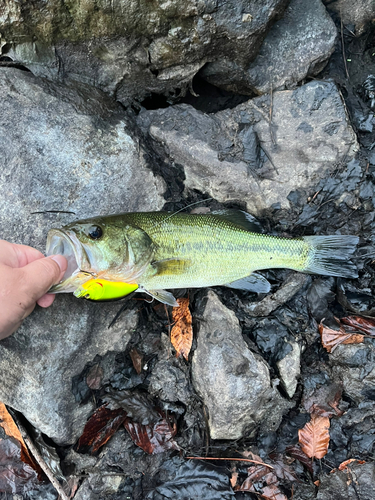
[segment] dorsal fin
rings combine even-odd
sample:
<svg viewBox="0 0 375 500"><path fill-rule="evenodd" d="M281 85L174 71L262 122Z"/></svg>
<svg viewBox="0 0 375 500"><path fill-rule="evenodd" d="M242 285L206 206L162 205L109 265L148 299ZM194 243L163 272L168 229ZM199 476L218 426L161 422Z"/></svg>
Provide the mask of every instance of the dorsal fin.
<svg viewBox="0 0 375 500"><path fill-rule="evenodd" d="M240 226L246 230L252 232L261 233L262 229L261 225L257 219L253 216L244 211L232 209L221 209L210 212L211 214L221 218L227 220Z"/></svg>

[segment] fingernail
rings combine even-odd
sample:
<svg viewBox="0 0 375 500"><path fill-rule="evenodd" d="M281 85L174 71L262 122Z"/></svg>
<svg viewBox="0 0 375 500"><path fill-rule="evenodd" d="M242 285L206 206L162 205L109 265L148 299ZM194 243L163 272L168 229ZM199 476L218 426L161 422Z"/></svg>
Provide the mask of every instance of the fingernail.
<svg viewBox="0 0 375 500"><path fill-rule="evenodd" d="M59 267L61 272L65 272L67 268L67 259L61 255L54 255L50 257L52 259L57 263Z"/></svg>

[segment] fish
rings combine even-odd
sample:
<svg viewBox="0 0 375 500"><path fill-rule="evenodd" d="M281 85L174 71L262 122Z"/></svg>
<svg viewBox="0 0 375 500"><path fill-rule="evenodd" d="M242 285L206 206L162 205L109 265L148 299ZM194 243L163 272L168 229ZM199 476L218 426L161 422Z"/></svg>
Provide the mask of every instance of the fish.
<svg viewBox="0 0 375 500"><path fill-rule="evenodd" d="M271 286L267 279L256 271L272 268L286 268L305 273L352 278L358 277L357 267L350 259L356 249L359 237L352 235L305 236L298 238L288 238L264 234L259 223L252 215L240 210L218 210L207 214L197 214L161 212L138 212L101 216L77 221L59 229L53 228L48 232L46 250L47 255L61 254L67 258L68 266L61 282L51 288L50 293L73 293L77 296L90 298L89 289L93 292L91 298L95 299L99 281L106 299L123 297L132 291L143 292L165 304L179 306L170 289L195 288L222 286L258 293L269 293Z"/></svg>

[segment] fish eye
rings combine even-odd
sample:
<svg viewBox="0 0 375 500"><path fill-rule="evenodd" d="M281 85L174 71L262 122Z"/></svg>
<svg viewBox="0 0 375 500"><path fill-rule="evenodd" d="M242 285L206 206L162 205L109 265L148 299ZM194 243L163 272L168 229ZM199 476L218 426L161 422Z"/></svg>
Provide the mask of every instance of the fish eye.
<svg viewBox="0 0 375 500"><path fill-rule="evenodd" d="M91 226L88 230L88 235L91 239L96 240L100 239L103 234L103 231L100 226Z"/></svg>

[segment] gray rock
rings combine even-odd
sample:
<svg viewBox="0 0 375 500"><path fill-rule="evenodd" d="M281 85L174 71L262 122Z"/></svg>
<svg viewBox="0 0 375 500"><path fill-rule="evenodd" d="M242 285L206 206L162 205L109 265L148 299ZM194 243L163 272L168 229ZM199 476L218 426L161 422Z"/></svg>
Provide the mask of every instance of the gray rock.
<svg viewBox="0 0 375 500"><path fill-rule="evenodd" d="M171 343L168 335L162 334L161 338L162 342L162 351L158 354L158 359L154 366L150 377L148 390L150 394L165 402L181 402L188 406L192 396L192 390L189 378L189 368L182 358L177 359L171 352Z"/></svg>
<svg viewBox="0 0 375 500"><path fill-rule="evenodd" d="M354 463L350 465L350 474L346 471L336 471L334 474L320 475L320 483L316 499L321 500L333 499L338 500L358 500L359 497L362 500L373 500L375 497L375 467L374 463L358 464Z"/></svg>
<svg viewBox="0 0 375 500"><path fill-rule="evenodd" d="M375 347L372 342L362 344L340 345L330 354L331 367L336 381L339 380L342 382L344 392L354 401L358 404L372 396L375 390L375 369L374 365L375 357Z"/></svg>
<svg viewBox="0 0 375 500"><path fill-rule="evenodd" d="M77 89L49 83L19 70L2 68L0 72L0 98L2 105L0 120L0 215L1 237L10 241L32 245L43 251L48 230L53 226L58 227L76 218L123 211L160 209L163 203L164 182L147 168L143 150L134 135L131 123L116 104L94 89L82 87ZM91 404L80 407L71 392L73 377L81 372L86 364L98 354L124 349L137 322L137 313L130 308L110 331L107 328L120 306L116 304L93 304L67 296L58 296L52 307L47 310L37 308L13 337L0 342L0 371L3 382L0 388L0 400L23 413L32 424L57 442L65 444L73 442L81 432L91 408ZM44 210L68 210L76 214L32 214Z"/></svg>
<svg viewBox="0 0 375 500"><path fill-rule="evenodd" d="M272 312L292 298L300 289L308 283L309 277L305 275L297 273L293 273L274 294L268 295L262 300L259 302L252 302L246 305L246 311L249 315L254 317L265 316L269 316Z"/></svg>
<svg viewBox="0 0 375 500"><path fill-rule="evenodd" d="M186 190L195 189L208 194L221 202L236 201L245 202L248 210L256 214L278 202L282 208L289 208L288 193L300 189L311 190L311 186L334 170L335 165L346 162L353 157L358 145L354 132L349 124L344 105L337 87L332 82L314 81L293 91L274 92L272 104L272 119L270 120L270 96L264 96L250 100L234 108L208 116L187 105L179 105L160 110L143 112L138 117L138 123L157 142L163 145L171 160L183 166L186 178L185 184Z"/></svg>
<svg viewBox="0 0 375 500"><path fill-rule="evenodd" d="M366 28L375 18L375 4L373 0L356 0L354 3L349 0L323 0L329 10L332 10L340 16L344 24L350 24L355 26L355 34L360 35L364 32Z"/></svg>
<svg viewBox="0 0 375 500"><path fill-rule="evenodd" d="M194 387L201 396L208 409L210 433L212 439L239 439L245 435L249 437L254 432L259 424L264 431L278 428L283 413L289 404L281 397L276 389L272 387L268 368L264 360L254 355L248 348L242 337L239 322L234 313L225 307L214 292L208 290L206 305L201 304L202 312L196 313L201 319L196 351L194 352L192 364L192 375Z"/></svg>
<svg viewBox="0 0 375 500"><path fill-rule="evenodd" d="M323 69L334 49L337 33L335 25L320 0L314 0L307 2L303 0L292 0L285 12L281 20L275 23L267 35L255 60L246 66L241 66L231 59L221 60L207 65L201 75L211 83L227 90L238 91L247 94L253 92L260 94L268 93L276 89L292 88L306 77L316 75Z"/></svg>
<svg viewBox="0 0 375 500"><path fill-rule="evenodd" d="M285 9L289 0L265 0L260 3L255 0L233 0L222 2L215 0L169 0L153 2L133 0L122 0L114 2L103 0L88 0L83 4L77 0L70 1L68 5L58 0L27 2L9 1L0 5L0 25L2 53L25 65L38 75L60 80L73 80L91 84L110 93L123 103L128 103L134 98L142 100L146 95L155 92L173 96L177 88L186 88L196 72L207 62L228 56L236 61L249 61L254 58L269 28Z"/></svg>
<svg viewBox="0 0 375 500"><path fill-rule="evenodd" d="M299 344L293 341L285 341L292 347L291 351L287 353L285 357L277 362L276 365L278 369L281 381L281 384L290 398L294 396L297 387L298 379L300 375L301 350Z"/></svg>
<svg viewBox="0 0 375 500"><path fill-rule="evenodd" d="M0 118L0 223L3 238L44 248L47 231L52 225L59 226L74 219L103 214L136 211L158 210L163 206L165 185L163 180L152 173L145 160L145 152L134 135L134 126L116 103L91 87L80 86L76 88L56 84L34 77L30 73L3 67L0 71L0 97L2 104L2 112ZM32 215L33 211L54 210L70 211L76 214Z"/></svg>
<svg viewBox="0 0 375 500"><path fill-rule="evenodd" d="M133 309L122 315L119 321L109 331L107 327L119 309L119 304L95 304L85 301L79 301L71 296L59 296L51 307L45 310L38 308L27 318L17 332L0 343L0 374L2 381L0 392L1 401L19 411L38 429L60 444L73 443L81 434L87 419L93 408L93 402L83 405L79 404L72 393L72 378L80 373L87 362L92 360L97 354L104 355L108 350L123 351L137 325L138 315Z"/></svg>

